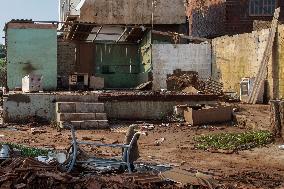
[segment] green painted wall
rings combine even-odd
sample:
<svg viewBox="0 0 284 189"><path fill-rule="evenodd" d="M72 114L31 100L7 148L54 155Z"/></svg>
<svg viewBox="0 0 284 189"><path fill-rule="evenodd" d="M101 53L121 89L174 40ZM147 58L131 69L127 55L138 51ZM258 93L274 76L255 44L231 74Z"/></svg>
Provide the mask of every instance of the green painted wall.
<svg viewBox="0 0 284 189"><path fill-rule="evenodd" d="M140 63L141 61L140 68L142 73L147 73L151 71L152 67L152 47L151 43L152 37L151 32L148 32L148 33L143 39L140 43L139 45L139 49Z"/></svg>
<svg viewBox="0 0 284 189"><path fill-rule="evenodd" d="M131 88L136 86L139 84L140 62L139 60L138 45L134 44L116 44L118 43L110 44L106 44L108 43L103 44L97 43L95 46L95 71L96 75L105 79L105 88Z"/></svg>
<svg viewBox="0 0 284 189"><path fill-rule="evenodd" d="M22 77L31 73L43 75L43 84L44 90L52 90L57 88L57 33L56 29L18 29L8 28L7 33L7 80L9 89L13 89L16 87L21 87Z"/></svg>

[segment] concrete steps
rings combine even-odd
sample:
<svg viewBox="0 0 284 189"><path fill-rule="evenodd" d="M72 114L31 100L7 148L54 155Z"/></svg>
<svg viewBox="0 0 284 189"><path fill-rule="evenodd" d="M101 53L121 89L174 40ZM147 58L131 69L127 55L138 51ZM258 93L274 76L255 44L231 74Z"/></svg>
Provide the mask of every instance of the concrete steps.
<svg viewBox="0 0 284 189"><path fill-rule="evenodd" d="M105 129L109 128L109 126L106 113L104 113L105 109L104 107L104 103L92 102L88 102L90 101L94 101L94 99L89 98L89 100L87 99L83 99L83 102L79 102L77 97L68 97L68 99L74 100L78 100L74 102L56 102L57 121L60 125L61 128L64 128L66 125L71 124L73 125L75 129Z"/></svg>

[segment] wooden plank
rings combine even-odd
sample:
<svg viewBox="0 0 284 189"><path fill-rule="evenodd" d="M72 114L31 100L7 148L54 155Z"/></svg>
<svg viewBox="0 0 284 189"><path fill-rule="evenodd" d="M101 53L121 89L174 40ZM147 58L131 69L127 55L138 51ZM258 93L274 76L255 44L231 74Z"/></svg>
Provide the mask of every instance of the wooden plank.
<svg viewBox="0 0 284 189"><path fill-rule="evenodd" d="M272 53L273 43L274 45L275 36L278 24L278 21L280 13L280 8L277 8L275 11L274 16L271 27L270 31L266 48L264 52L260 67L255 80L252 91L249 97L248 103L252 104L256 104L258 98L260 94L262 86L264 85L264 83L267 73L267 68L270 57Z"/></svg>
<svg viewBox="0 0 284 189"><path fill-rule="evenodd" d="M203 42L207 41L210 42L212 41L210 39L195 37L189 36L182 34L171 32L165 32L154 30L151 31L153 32L151 33L165 36L169 36L171 37L175 35L177 35L182 38L185 39L187 39L193 41L199 41Z"/></svg>

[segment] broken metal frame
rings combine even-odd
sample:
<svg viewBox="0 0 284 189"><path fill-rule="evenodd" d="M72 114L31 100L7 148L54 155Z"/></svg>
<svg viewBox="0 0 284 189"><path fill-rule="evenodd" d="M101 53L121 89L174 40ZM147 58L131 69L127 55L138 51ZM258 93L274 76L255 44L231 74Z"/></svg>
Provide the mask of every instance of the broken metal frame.
<svg viewBox="0 0 284 189"><path fill-rule="evenodd" d="M72 142L72 146L71 149L73 146L71 157L71 161L66 165L67 172L71 172L73 170L74 166L76 163L76 161L78 153L78 146L81 145L89 145L99 147L106 147L117 148L121 148L123 149L122 160L121 162L117 162L116 164L121 165L127 165L128 171L130 173L132 173L130 160L131 150L134 144L138 139L139 136L144 133L136 132L134 135L130 143L131 144L108 144L96 143L92 142L78 141L76 138L75 130L73 126L69 124L69 125L65 126L71 129ZM111 160L106 159L105 161L100 161L101 164L113 164ZM91 161L80 161L80 163L89 163L93 161ZM127 162L123 161L125 152L126 154L126 161Z"/></svg>
<svg viewBox="0 0 284 189"><path fill-rule="evenodd" d="M187 39L191 41L192 41L211 42L212 40L211 39L196 37L186 35L174 32L165 32L154 30L151 27L143 25L125 25L117 24L119 25L111 24L103 24L105 25L93 23L77 22L69 22L51 21L33 21L33 23L50 23L55 24L76 25L87 25L97 27L108 26L117 27L121 27L126 29L131 28L146 28L152 29L152 33L160 35L169 36L171 36L170 37L174 35L184 39ZM124 35L126 33L125 29L124 31ZM89 32L89 34L92 34L92 32ZM101 32L99 31L98 31L97 34ZM67 31L63 31L61 32L65 32ZM118 34L114 34L112 35L116 35ZM120 39L122 37L121 35ZM120 40L119 38L118 42ZM88 33L87 31L86 33Z"/></svg>

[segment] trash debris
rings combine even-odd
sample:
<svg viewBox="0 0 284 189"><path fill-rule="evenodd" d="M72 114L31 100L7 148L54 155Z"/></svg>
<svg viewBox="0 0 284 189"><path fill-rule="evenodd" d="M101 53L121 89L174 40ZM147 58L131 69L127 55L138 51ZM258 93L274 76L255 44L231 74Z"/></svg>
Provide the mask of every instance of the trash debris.
<svg viewBox="0 0 284 189"><path fill-rule="evenodd" d="M165 140L165 138L161 138L157 140L156 139L155 144L156 146L160 146Z"/></svg>
<svg viewBox="0 0 284 189"><path fill-rule="evenodd" d="M142 131L146 131L144 130L149 131L156 129L155 128L154 124L148 124L144 123L141 129Z"/></svg>
<svg viewBox="0 0 284 189"><path fill-rule="evenodd" d="M46 131L36 128L31 128L31 132L33 135L37 134L41 134L46 133Z"/></svg>
<svg viewBox="0 0 284 189"><path fill-rule="evenodd" d="M68 174L60 171L60 167L51 165L44 163L38 161L32 158L26 158L18 157L20 158L8 159L0 165L1 170L0 175L1 179L0 186L2 188L22 188L20 187L29 188L58 188L59 185L61 189L62 188L70 188L81 187L82 183L81 183L79 178L75 178Z"/></svg>
<svg viewBox="0 0 284 189"><path fill-rule="evenodd" d="M0 159L6 159L10 157L11 150L9 146L10 145L3 144L5 145L2 145L0 152Z"/></svg>
<svg viewBox="0 0 284 189"><path fill-rule="evenodd" d="M148 90L152 90L153 82L151 81L144 83L136 87L135 90L142 90L147 91Z"/></svg>
<svg viewBox="0 0 284 189"><path fill-rule="evenodd" d="M284 145L280 145L278 146L280 150L284 150Z"/></svg>
<svg viewBox="0 0 284 189"><path fill-rule="evenodd" d="M214 189L218 187L218 183L210 176L199 172L195 173L194 173L184 170L177 168L173 168L173 169L161 173L160 175L162 178L171 180L176 182L182 185L183 186L196 186L196 187L200 186L211 189Z"/></svg>

